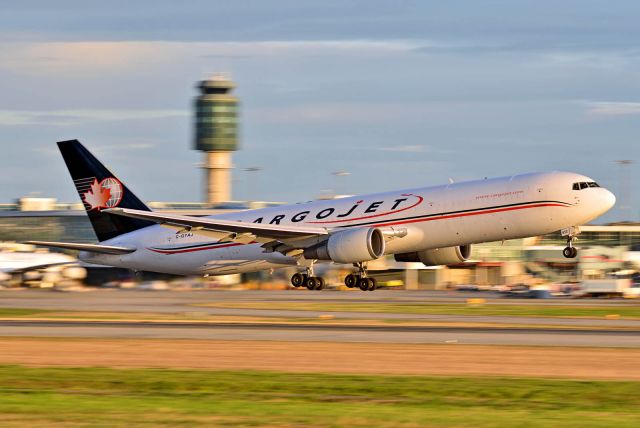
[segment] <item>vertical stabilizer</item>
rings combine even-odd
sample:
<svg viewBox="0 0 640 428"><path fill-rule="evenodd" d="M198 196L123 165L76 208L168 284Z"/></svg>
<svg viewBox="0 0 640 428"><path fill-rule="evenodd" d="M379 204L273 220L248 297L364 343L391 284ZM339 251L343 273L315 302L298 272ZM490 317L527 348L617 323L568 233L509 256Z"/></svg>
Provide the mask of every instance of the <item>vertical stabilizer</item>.
<svg viewBox="0 0 640 428"><path fill-rule="evenodd" d="M98 239L100 242L155 224L147 221L111 215L102 211L106 209L118 207L147 211L151 211L141 200L76 139L57 143L88 216Z"/></svg>

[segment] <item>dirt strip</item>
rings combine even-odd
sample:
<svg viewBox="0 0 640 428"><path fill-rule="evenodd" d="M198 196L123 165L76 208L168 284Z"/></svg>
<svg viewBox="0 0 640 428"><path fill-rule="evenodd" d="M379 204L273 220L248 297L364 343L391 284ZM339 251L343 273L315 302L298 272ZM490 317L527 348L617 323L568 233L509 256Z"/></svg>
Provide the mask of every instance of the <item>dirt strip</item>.
<svg viewBox="0 0 640 428"><path fill-rule="evenodd" d="M248 369L296 372L320 372L374 374L456 375L480 375L640 380L640 349L614 348L577 348L494 346L449 344L390 344L302 342L173 340L137 339L0 338L0 364L17 364L31 366L66 366L149 367L216 369Z"/></svg>

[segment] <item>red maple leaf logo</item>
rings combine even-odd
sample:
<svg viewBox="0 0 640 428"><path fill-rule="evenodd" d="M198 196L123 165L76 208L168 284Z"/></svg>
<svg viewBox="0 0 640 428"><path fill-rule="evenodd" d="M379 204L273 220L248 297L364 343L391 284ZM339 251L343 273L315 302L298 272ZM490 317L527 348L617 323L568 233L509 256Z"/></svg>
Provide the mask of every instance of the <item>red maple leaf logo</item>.
<svg viewBox="0 0 640 428"><path fill-rule="evenodd" d="M90 210L104 208L106 208L111 195L110 189L104 187L95 179L88 192L84 193L84 202L90 206Z"/></svg>

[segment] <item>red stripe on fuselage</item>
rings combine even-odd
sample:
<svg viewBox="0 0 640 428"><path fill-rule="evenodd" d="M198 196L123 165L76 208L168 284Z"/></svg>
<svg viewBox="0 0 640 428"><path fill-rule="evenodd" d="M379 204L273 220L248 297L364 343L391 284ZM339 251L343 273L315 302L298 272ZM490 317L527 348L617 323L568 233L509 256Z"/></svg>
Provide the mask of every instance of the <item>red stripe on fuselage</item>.
<svg viewBox="0 0 640 428"><path fill-rule="evenodd" d="M570 206L554 203L544 203L540 204L525 206L512 207L496 209L491 209L484 211L444 215L437 217L401 221L389 223L384 223L371 225L370 227L387 226L412 223L446 219L493 213L517 210L530 208L555 206L556 207L568 207Z"/></svg>
<svg viewBox="0 0 640 428"><path fill-rule="evenodd" d="M203 247L194 248L179 250L174 250L168 249L164 250L158 249L148 248L149 250L157 253L166 254L175 254L192 252L223 248L231 247L236 246L243 245L247 245L242 243L230 243L223 245L214 245Z"/></svg>
<svg viewBox="0 0 640 428"><path fill-rule="evenodd" d="M431 221L486 214L541 207L560 207L567 208L571 205L563 205L559 203L539 203L541 204L493 209L482 211L445 215L435 217L406 220L389 223L383 223L366 226L368 227L378 227ZM219 245L215 245L204 247L181 250L163 250L148 248L151 251L164 254L175 254L224 248L241 245L246 245L248 244L236 243L229 243L231 244Z"/></svg>

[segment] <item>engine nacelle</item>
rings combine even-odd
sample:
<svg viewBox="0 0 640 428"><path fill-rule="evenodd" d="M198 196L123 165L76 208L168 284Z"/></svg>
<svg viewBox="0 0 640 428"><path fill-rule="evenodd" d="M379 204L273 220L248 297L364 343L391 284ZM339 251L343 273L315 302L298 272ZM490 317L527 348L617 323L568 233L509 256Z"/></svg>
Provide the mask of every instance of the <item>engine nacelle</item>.
<svg viewBox="0 0 640 428"><path fill-rule="evenodd" d="M326 241L311 247L305 249L303 254L305 258L309 259L324 260L329 260L340 263L352 263L368 261L376 259L382 256L385 251L385 240L382 232L376 228L350 228L332 234Z"/></svg>
<svg viewBox="0 0 640 428"><path fill-rule="evenodd" d="M433 266L455 264L464 262L469 259L471 252L471 245L465 245L463 246L458 246L407 253L397 254L394 255L395 260L399 262L421 262L427 266Z"/></svg>

